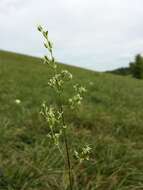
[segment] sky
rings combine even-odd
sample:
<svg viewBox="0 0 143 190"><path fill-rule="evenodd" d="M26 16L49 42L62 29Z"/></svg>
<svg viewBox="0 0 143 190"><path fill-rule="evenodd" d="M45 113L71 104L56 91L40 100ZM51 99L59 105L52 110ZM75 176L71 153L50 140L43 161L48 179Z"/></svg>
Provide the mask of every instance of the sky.
<svg viewBox="0 0 143 190"><path fill-rule="evenodd" d="M139 53L143 54L143 0L0 0L0 49L12 51L42 57L46 53L43 44L43 39L36 28L39 24L45 27L49 32L49 36L54 45L54 54L57 60L68 64L99 71L111 70L116 68L128 66L129 62L133 60L134 56Z"/></svg>

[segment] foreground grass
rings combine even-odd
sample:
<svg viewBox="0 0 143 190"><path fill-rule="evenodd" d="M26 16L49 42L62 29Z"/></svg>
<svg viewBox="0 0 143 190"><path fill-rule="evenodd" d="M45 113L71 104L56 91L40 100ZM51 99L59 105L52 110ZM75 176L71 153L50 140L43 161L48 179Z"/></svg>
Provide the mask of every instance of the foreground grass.
<svg viewBox="0 0 143 190"><path fill-rule="evenodd" d="M79 146L87 141L93 148L92 162L87 162L81 166L76 166L75 171L77 176L75 185L75 189L80 190L139 190L143 189L143 116L143 81L141 81L126 77L115 76L110 74L98 73L78 68L61 65L61 67L67 67L70 72L75 75L74 82L78 82L86 86L88 91L85 98L84 104L77 113L73 114L67 112L67 121L72 130L70 137L74 145ZM48 130L39 115L41 103L45 100L51 105L55 99L58 100L54 93L47 87L47 82L51 72L46 65L42 65L40 59L32 57L24 56L7 52L0 52L0 189L5 190L43 190L47 189L56 190L63 190L66 183L66 177L62 171L62 160L57 150L52 148L47 137ZM20 99L22 104L16 104L15 99ZM66 98L71 92L71 88L67 86L69 94L65 94Z"/></svg>

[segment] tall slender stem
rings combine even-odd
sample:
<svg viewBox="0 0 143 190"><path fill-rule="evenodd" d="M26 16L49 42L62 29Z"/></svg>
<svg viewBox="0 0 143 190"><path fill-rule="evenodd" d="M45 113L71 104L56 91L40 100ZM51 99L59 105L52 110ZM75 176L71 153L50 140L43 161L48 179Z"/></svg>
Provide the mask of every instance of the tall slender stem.
<svg viewBox="0 0 143 190"><path fill-rule="evenodd" d="M71 190L73 190L72 181L71 165L70 156L68 142L67 138L66 129L64 128L63 132L64 136L64 140L65 146L67 157L68 172L69 177L70 189ZM60 108L61 106L62 120L63 124L65 127L65 123L63 111L63 107L61 104Z"/></svg>

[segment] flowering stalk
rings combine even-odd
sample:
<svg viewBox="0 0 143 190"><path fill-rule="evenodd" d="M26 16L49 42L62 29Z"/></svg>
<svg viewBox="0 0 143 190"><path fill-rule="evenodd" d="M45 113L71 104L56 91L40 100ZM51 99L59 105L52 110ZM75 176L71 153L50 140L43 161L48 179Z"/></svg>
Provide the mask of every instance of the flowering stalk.
<svg viewBox="0 0 143 190"><path fill-rule="evenodd" d="M60 145L60 141L61 137L63 137L65 146L66 156L66 160L64 157L65 165L68 169L69 184L70 190L73 190L73 180L71 162L68 140L67 135L67 126L65 120L64 111L64 107L62 103L62 94L64 90L64 86L66 82L70 81L72 79L72 75L69 71L65 70L61 70L59 73L57 70L57 65L55 59L53 55L53 46L50 40L49 41L48 31L46 31L40 26L38 26L38 29L42 34L45 40L44 45L48 52L46 56L44 56L44 63L50 65L48 66L52 68L54 75L49 81L48 84L51 88L55 90L59 97L60 102L58 108L56 107L51 106L48 108L44 102L42 108L41 113L42 115L45 119L49 127L50 131L49 135L48 136L59 150L63 157L64 152L61 150ZM76 108L80 105L83 98L83 93L87 90L83 87L78 84L77 84L73 86L75 93L75 95L71 98L69 98L67 102L68 102L69 106L72 110ZM84 147L81 153L78 153L78 151L74 150L75 157L80 162L84 160L88 160L90 152L90 148L88 147Z"/></svg>

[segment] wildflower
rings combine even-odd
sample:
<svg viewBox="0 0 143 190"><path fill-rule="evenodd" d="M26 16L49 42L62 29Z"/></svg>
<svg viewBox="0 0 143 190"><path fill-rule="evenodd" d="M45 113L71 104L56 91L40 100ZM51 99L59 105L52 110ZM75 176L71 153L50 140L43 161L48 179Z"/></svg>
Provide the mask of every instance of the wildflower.
<svg viewBox="0 0 143 190"><path fill-rule="evenodd" d="M41 32L43 29L41 25L38 25L37 29Z"/></svg>
<svg viewBox="0 0 143 190"><path fill-rule="evenodd" d="M49 79L48 84L51 87L55 90L60 100L58 106L52 106L52 105L48 107L45 102L42 105L41 114L44 118L48 125L49 129L49 133L47 134L47 138L52 141L55 146L57 146L57 147L62 155L63 157L64 151L65 150L60 149L60 145L65 144L66 156L68 157L64 157L64 162L65 160L68 167L69 180L70 186L70 190L72 190L72 177L73 179L70 163L71 162L68 147L68 140L66 130L67 130L67 126L65 122L65 117L64 115L65 111L65 107L62 100L64 89L64 85L71 80L73 76L72 75L69 71L65 70L60 70L60 73L57 68L58 66L53 55L53 45L49 39L48 32L49 31L44 30L39 24L38 29L45 39L44 45L48 52L48 54L44 56L43 61L44 59L44 63L48 65L52 70L54 75ZM83 95L86 91L86 89L78 84L77 84L73 86L75 92L74 93L73 97L69 98L68 101L69 105L71 109L74 109L80 105L83 99ZM75 156L80 163L85 160L89 160L89 156L91 148L87 145L83 147L82 147L79 152L75 150L74 153Z"/></svg>
<svg viewBox="0 0 143 190"><path fill-rule="evenodd" d="M77 107L77 106L81 104L82 99L83 99L81 95L79 93L75 95L74 94L73 98L70 98L69 100L70 108L73 109Z"/></svg>
<svg viewBox="0 0 143 190"><path fill-rule="evenodd" d="M15 101L16 104L20 104L21 102L21 100L17 99Z"/></svg>
<svg viewBox="0 0 143 190"><path fill-rule="evenodd" d="M72 75L69 71L65 70L62 70L61 75L64 79L69 80L73 79L72 78Z"/></svg>
<svg viewBox="0 0 143 190"><path fill-rule="evenodd" d="M79 153L76 149L74 152L74 155L77 160L79 160L80 164L81 163L85 160L87 160L88 162L91 151L91 147L89 145L85 145L87 146L82 147L81 151Z"/></svg>
<svg viewBox="0 0 143 190"><path fill-rule="evenodd" d="M59 124L62 117L62 112L61 112L57 110L53 107L52 106L48 107L47 106L45 102L42 104L42 108L40 114L41 112L41 114L46 120L49 125L49 126L51 130L56 124Z"/></svg>
<svg viewBox="0 0 143 190"><path fill-rule="evenodd" d="M86 91L85 87L78 85L80 84L75 84L73 87L75 91L81 94L86 92Z"/></svg>

